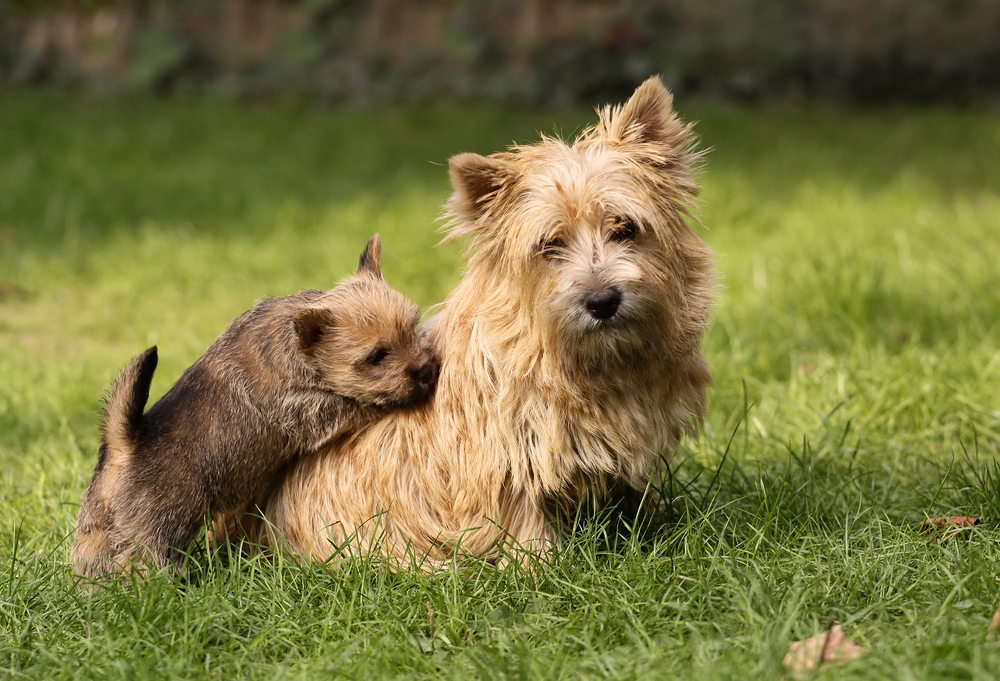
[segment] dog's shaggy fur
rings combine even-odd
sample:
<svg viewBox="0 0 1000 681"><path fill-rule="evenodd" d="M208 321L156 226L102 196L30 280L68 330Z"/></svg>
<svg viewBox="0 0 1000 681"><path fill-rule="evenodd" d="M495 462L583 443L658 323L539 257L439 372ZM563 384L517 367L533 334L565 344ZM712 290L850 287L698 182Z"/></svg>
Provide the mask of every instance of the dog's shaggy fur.
<svg viewBox="0 0 1000 681"><path fill-rule="evenodd" d="M644 83L624 106L601 110L599 123L570 144L552 138L487 157L463 153L450 160L453 195L448 203L452 238L470 238L468 271L429 332L443 361L437 392L423 407L391 414L346 441L299 462L261 510L267 521L256 538L322 561L337 552L382 550L400 560L446 561L458 551L495 559L504 540L542 551L559 537L552 512L573 513L584 501L605 499L613 487L644 488L659 457L671 453L684 433L694 433L701 423L711 376L700 349L716 284L711 251L689 226L689 208L700 190L691 167L696 160L691 129L675 117L670 93L654 78Z"/></svg>
<svg viewBox="0 0 1000 681"><path fill-rule="evenodd" d="M78 573L92 577L117 572L136 559L147 565L181 567L184 551L210 512L225 513L256 502L278 469L295 456L312 452L385 413L388 409L413 405L426 399L432 391L438 370L432 347L417 329L418 308L385 283L378 266L379 242L377 234L368 244L357 273L329 292L311 291L265 300L233 322L163 398L143 414L157 360L155 346L133 360L120 376L107 401L98 462L82 504L72 559Z"/></svg>

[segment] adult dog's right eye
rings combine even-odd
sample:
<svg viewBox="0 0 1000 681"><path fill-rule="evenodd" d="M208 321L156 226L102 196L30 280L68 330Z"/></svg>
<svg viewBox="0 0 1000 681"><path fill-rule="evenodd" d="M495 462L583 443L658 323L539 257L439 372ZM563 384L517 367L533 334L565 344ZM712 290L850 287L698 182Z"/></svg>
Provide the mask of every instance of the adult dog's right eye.
<svg viewBox="0 0 1000 681"><path fill-rule="evenodd" d="M539 245L538 249L542 257L549 259L559 254L566 246L565 240L560 237L553 237L543 240Z"/></svg>

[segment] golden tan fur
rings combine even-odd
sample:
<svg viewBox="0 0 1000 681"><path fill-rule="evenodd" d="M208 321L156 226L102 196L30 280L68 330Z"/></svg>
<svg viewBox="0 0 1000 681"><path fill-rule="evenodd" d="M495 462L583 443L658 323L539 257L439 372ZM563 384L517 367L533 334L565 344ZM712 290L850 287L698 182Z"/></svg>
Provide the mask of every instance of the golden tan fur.
<svg viewBox="0 0 1000 681"><path fill-rule="evenodd" d="M255 538L322 561L339 552L380 551L403 561L444 561L459 552L496 559L503 543L541 550L559 539L552 509L571 514L586 500L604 500L613 486L645 487L658 456L670 454L684 433L694 433L702 422L711 375L700 350L715 287L711 252L689 226L689 209L699 190L691 168L696 159L690 128L674 115L670 94L657 79L649 79L623 107L601 110L599 123L570 144L554 138L487 157L464 153L451 159L450 238L469 238L468 271L428 333L443 360L437 391L427 404L390 414L341 443L298 462L262 508L266 521Z"/></svg>
<svg viewBox="0 0 1000 681"><path fill-rule="evenodd" d="M426 399L433 390L438 368L433 349L417 328L418 308L386 284L378 267L380 244L377 234L368 244L356 274L328 292L311 291L265 300L233 322L166 395L143 414L157 360L155 346L128 364L108 397L99 460L81 506L80 521L71 557L78 573L93 577L117 572L136 559L156 567L182 565L183 553L208 514L238 512L268 490L273 476L289 461L325 446L384 414L387 409L407 407ZM220 529L232 518L222 517Z"/></svg>

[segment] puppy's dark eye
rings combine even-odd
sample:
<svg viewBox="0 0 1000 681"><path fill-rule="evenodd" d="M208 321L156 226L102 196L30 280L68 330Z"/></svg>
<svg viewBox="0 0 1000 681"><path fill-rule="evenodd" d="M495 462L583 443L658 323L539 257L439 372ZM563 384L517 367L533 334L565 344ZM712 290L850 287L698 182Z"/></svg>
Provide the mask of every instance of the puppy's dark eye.
<svg viewBox="0 0 1000 681"><path fill-rule="evenodd" d="M365 360L368 364L375 366L379 365L387 356L389 352L386 348L380 347L371 353Z"/></svg>
<svg viewBox="0 0 1000 681"><path fill-rule="evenodd" d="M541 255L545 258L552 258L565 248L566 245L564 239L560 237L552 237L541 242L538 248Z"/></svg>
<svg viewBox="0 0 1000 681"><path fill-rule="evenodd" d="M611 241L620 242L633 241L638 236L639 228L637 223L633 219L624 217L615 219L615 226L610 235Z"/></svg>

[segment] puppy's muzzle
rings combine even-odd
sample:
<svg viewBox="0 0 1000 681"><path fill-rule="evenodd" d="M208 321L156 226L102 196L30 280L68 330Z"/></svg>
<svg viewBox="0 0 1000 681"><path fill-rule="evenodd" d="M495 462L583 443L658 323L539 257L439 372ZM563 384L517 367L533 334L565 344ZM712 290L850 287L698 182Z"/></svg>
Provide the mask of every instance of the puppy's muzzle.
<svg viewBox="0 0 1000 681"><path fill-rule="evenodd" d="M408 374L412 383L412 388L410 396L410 400L414 403L421 402L432 394L434 390L438 376L439 370L437 362L430 362L421 366L408 369Z"/></svg>

